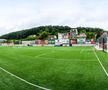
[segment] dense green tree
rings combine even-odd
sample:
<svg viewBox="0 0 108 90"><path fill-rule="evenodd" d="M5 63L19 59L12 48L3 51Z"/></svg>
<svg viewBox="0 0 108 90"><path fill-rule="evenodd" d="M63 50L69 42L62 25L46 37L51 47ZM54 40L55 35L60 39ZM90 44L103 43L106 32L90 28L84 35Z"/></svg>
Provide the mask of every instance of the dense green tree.
<svg viewBox="0 0 108 90"><path fill-rule="evenodd" d="M46 39L48 37L49 33L47 30L45 31L44 31L40 33L39 34L39 39Z"/></svg>
<svg viewBox="0 0 108 90"><path fill-rule="evenodd" d="M87 32L87 39L96 39L95 36L96 34L93 32Z"/></svg>
<svg viewBox="0 0 108 90"><path fill-rule="evenodd" d="M5 39L12 40L10 39L17 40L21 40L25 39L28 40L32 40L36 38L33 37L28 37L31 35L36 35L37 36L36 39L45 39L49 36L47 35L56 35L56 37L58 33L69 33L71 29L70 27L66 26L39 26L41 27L36 27L29 29L19 31L15 32L14 32L0 36L0 38ZM85 33L87 34L87 38L90 38L88 39L93 38L99 38L100 36L100 32L104 31L102 30L104 29L97 28L83 27L78 27L77 30L78 28L78 33L82 33L80 32Z"/></svg>
<svg viewBox="0 0 108 90"><path fill-rule="evenodd" d="M14 32L0 36L0 38L9 39L22 39L26 38L31 35L37 35L37 36L41 33L45 31L49 32L51 35L57 35L58 32L62 33L67 32L69 32L71 28L67 26L42 26L38 27L35 27L33 28L20 31Z"/></svg>

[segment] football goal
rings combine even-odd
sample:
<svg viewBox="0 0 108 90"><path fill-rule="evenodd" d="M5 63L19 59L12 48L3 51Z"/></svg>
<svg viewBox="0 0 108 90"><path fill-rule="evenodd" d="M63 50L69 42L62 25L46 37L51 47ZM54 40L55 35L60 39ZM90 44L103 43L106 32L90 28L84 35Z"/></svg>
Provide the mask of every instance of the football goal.
<svg viewBox="0 0 108 90"><path fill-rule="evenodd" d="M104 51L108 53L108 38L107 36L106 41L104 45Z"/></svg>
<svg viewBox="0 0 108 90"><path fill-rule="evenodd" d="M102 50L106 52L108 52L108 34L106 33L105 33L100 37L98 38L97 43L96 45L97 49Z"/></svg>

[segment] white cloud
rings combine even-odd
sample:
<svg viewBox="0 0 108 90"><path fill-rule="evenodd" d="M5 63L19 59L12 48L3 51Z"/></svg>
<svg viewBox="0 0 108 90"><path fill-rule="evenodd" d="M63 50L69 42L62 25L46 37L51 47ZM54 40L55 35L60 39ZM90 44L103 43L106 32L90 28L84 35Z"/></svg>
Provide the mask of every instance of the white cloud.
<svg viewBox="0 0 108 90"><path fill-rule="evenodd" d="M108 14L107 10L108 6L108 1L104 0L89 0L91 1L85 0L21 0L17 1L15 0L10 2L9 0L0 0L0 35L3 34L14 31L32 27L42 25L68 25L72 27L84 26L89 27L98 27L103 28L107 30L108 28Z"/></svg>

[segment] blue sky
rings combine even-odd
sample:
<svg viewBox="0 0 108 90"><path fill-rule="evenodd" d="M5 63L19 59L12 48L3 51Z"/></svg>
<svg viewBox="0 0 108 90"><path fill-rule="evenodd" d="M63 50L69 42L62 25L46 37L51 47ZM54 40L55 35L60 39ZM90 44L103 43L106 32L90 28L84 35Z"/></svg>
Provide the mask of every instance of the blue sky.
<svg viewBox="0 0 108 90"><path fill-rule="evenodd" d="M106 30L108 30L108 1L106 0L0 0L0 35L7 33L24 29L38 26L47 25L67 25L71 27L77 27L81 26L90 27L97 27L102 28Z"/></svg>

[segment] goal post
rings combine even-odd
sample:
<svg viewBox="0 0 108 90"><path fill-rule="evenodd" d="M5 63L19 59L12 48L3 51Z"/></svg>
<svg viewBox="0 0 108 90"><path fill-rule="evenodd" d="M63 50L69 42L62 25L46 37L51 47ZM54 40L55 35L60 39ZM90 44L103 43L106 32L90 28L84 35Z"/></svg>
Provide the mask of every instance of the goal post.
<svg viewBox="0 0 108 90"><path fill-rule="evenodd" d="M103 45L102 42L103 42L102 37L99 37L96 42L95 48L98 50L103 50L102 45Z"/></svg>

